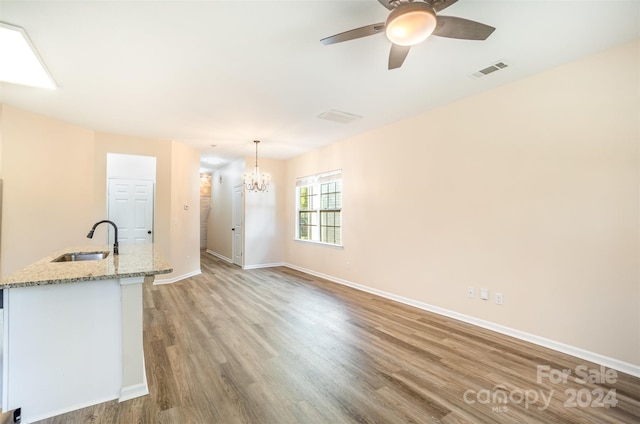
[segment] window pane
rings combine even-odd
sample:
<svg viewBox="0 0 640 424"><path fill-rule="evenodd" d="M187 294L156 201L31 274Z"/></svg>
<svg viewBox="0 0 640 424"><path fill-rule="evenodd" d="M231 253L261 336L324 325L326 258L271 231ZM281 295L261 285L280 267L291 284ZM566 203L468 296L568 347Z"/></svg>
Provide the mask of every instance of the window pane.
<svg viewBox="0 0 640 424"><path fill-rule="evenodd" d="M317 214L314 212L299 212L299 219L298 238L304 240L312 240L313 227L317 226Z"/></svg>
<svg viewBox="0 0 640 424"><path fill-rule="evenodd" d="M299 190L299 210L311 210L315 209L314 202L314 197L315 197L314 193L313 186L309 186L307 187L301 187Z"/></svg>
<svg viewBox="0 0 640 424"><path fill-rule="evenodd" d="M337 211L322 211L320 217L321 220L320 225L320 235L321 239L320 241L328 243L336 244L340 244L341 240L340 239L341 228L340 227L341 216L341 212Z"/></svg>
<svg viewBox="0 0 640 424"><path fill-rule="evenodd" d="M301 187L299 190L299 208L302 209L306 209L307 205L308 187Z"/></svg>
<svg viewBox="0 0 640 424"><path fill-rule="evenodd" d="M320 192L321 202L321 209L330 210L341 209L341 182L338 181L329 183L321 184Z"/></svg>

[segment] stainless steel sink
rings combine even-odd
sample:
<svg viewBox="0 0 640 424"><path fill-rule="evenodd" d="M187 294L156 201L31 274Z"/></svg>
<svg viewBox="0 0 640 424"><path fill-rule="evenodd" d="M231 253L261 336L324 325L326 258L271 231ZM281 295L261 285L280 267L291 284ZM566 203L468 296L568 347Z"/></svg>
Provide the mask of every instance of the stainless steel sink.
<svg viewBox="0 0 640 424"><path fill-rule="evenodd" d="M109 255L110 251L102 251L98 252L79 252L69 253L59 256L51 262L62 262L85 261L100 260L104 259Z"/></svg>

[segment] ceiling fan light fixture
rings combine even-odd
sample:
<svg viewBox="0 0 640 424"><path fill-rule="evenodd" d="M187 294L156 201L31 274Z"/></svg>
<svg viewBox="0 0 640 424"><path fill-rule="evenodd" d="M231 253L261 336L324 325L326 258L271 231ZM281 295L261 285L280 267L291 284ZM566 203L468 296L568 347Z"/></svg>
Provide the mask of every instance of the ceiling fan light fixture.
<svg viewBox="0 0 640 424"><path fill-rule="evenodd" d="M392 11L387 20L385 27L385 32L387 37L392 43L402 46L413 46L420 43L425 40L432 34L436 27L437 22L436 15L432 8L426 3L411 3L398 7Z"/></svg>

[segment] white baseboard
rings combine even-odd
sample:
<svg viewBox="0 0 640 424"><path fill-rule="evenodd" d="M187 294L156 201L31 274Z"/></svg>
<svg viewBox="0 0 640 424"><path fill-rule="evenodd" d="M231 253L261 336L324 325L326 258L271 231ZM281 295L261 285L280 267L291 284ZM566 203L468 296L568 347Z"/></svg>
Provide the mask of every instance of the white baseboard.
<svg viewBox="0 0 640 424"><path fill-rule="evenodd" d="M120 396L118 400L119 402L123 402L129 400L139 397L144 396L149 394L148 386L145 380L145 382L134 385L123 387L121 390Z"/></svg>
<svg viewBox="0 0 640 424"><path fill-rule="evenodd" d="M146 371L146 364L145 359L143 353L142 362L143 379L142 383L137 384L121 388L121 392L118 401L122 402L133 399L138 397L145 396L149 394L147 378Z"/></svg>
<svg viewBox="0 0 640 424"><path fill-rule="evenodd" d="M278 263L258 264L251 265L247 265L243 266L243 269L246 270L254 269L267 268L275 267L286 266L284 262L280 262Z"/></svg>
<svg viewBox="0 0 640 424"><path fill-rule="evenodd" d="M284 266L321 278L362 291L377 295L391 300L471 324L541 346L548 348L635 376L640 378L640 366L603 355L532 334L498 324L421 302L408 298L389 293L311 270L291 264L285 262Z"/></svg>
<svg viewBox="0 0 640 424"><path fill-rule="evenodd" d="M30 416L26 410L22 409L22 417L21 424L27 424L34 423L42 420L71 412L98 404L108 402L117 399L118 396L114 397L109 397L96 399L89 402L78 404L67 408L61 409L56 410L48 412L35 416Z"/></svg>
<svg viewBox="0 0 640 424"><path fill-rule="evenodd" d="M202 273L200 269L179 276L173 277L169 279L158 279L154 280L153 284L156 285L170 284L193 276L199 275Z"/></svg>
<svg viewBox="0 0 640 424"><path fill-rule="evenodd" d="M205 252L209 254L225 261L229 263L233 264L233 260L227 257L220 254L209 249L208 250L207 248Z"/></svg>

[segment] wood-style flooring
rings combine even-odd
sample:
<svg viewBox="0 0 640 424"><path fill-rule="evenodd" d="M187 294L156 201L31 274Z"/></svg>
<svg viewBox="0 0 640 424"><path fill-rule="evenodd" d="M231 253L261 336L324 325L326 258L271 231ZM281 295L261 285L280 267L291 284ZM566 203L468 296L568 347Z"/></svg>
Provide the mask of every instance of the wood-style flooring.
<svg viewBox="0 0 640 424"><path fill-rule="evenodd" d="M202 274L170 285L144 286L144 339L149 395L122 403L113 401L45 420L41 424L67 423L218 423L303 424L329 423L640 423L640 379L618 372L605 375L609 381L597 385L601 369L595 364L486 330L284 268L276 268L244 271L209 255L202 254ZM578 382L576 373L590 373L593 382ZM572 371L564 383L553 380L565 370Z"/></svg>

